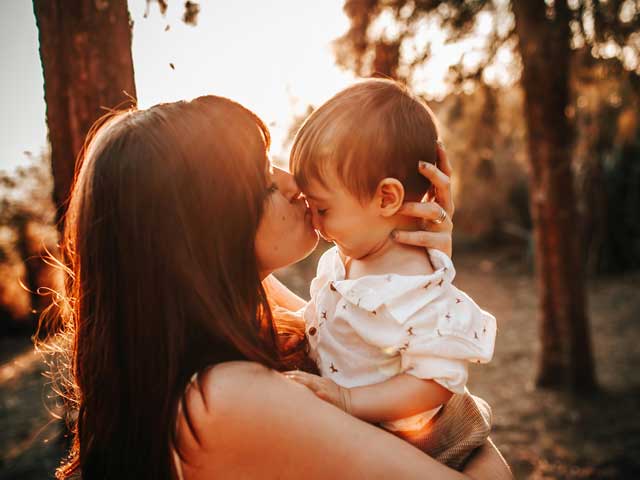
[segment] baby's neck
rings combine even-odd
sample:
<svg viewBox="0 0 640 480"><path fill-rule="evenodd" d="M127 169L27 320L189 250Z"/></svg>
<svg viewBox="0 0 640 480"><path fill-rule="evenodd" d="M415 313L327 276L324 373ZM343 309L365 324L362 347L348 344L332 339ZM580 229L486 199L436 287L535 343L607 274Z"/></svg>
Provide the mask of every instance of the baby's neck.
<svg viewBox="0 0 640 480"><path fill-rule="evenodd" d="M421 275L433 273L434 270L425 249L399 243L389 237L386 237L366 255L358 259L346 259L346 277L349 279L354 279L369 275L397 274L404 275Z"/></svg>

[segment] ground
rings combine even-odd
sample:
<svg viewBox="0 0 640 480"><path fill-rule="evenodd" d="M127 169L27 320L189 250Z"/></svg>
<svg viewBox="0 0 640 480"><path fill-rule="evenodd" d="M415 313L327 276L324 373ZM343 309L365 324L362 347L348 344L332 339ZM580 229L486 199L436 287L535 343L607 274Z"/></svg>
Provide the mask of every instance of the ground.
<svg viewBox="0 0 640 480"><path fill-rule="evenodd" d="M472 366L470 389L492 405L494 413L493 439L511 464L517 479L640 479L640 369L640 347L640 273L589 280L589 306L599 391L589 395L537 390L533 387L537 350L537 300L534 281L525 260L503 249L491 252L458 252L455 258L457 272L456 285L467 292L484 308L495 314L500 324L494 360L489 365ZM59 437L59 425L44 406L55 404L43 374L43 364L23 337L0 340L0 480L49 478L63 453L63 441ZM305 290L313 270L312 261L297 268L281 272L281 277L301 294Z"/></svg>

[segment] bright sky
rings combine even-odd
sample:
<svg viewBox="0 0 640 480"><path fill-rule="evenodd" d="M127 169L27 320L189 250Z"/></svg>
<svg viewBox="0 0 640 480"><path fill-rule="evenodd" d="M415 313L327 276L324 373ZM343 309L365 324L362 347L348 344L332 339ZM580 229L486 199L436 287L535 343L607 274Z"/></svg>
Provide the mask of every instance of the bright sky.
<svg viewBox="0 0 640 480"><path fill-rule="evenodd" d="M308 104L318 105L353 80L353 76L335 66L330 42L347 30L348 22L342 11L343 0L300 1L296 0L270 0L201 1L201 11L196 28L181 22L184 1L170 0L166 16L162 17L156 4L152 4L148 18L143 18L146 0L128 0L133 23L133 55L139 105L144 108L159 102L190 98L211 93L230 97L255 111L269 126L274 138L273 154L285 157L282 143L294 114L303 111ZM24 151L38 152L47 146L43 84L38 48L37 30L31 4L29 0L1 0L0 5L0 58L3 67L0 83L0 169L11 169L25 161ZM451 52L441 45L425 80L431 87L422 89L434 93L443 86L442 78L452 57ZM430 31L436 38L439 32Z"/></svg>
<svg viewBox="0 0 640 480"><path fill-rule="evenodd" d="M180 21L183 10L183 1L169 0L169 9L163 19L155 3L151 8L149 17L144 19L145 0L129 0L130 10L134 21L133 52L139 103L142 108L162 101L183 99L210 93L230 97L256 112L269 126L274 138L274 153L278 154L293 115L304 110L308 104L319 104L353 80L353 76L335 66L329 43L348 29L348 21L342 12L342 0L327 0L308 2L297 0L258 1L254 0L239 0L220 2L201 1L201 10L196 28ZM167 23L171 28L165 32Z"/></svg>
<svg viewBox="0 0 640 480"><path fill-rule="evenodd" d="M165 17L161 16L156 4L151 6L149 17L144 19L145 0L130 0L130 13L134 21L133 54L139 105L144 108L159 102L190 98L210 93L231 97L255 111L269 126L274 137L274 153L281 153L281 144L294 113L303 110L307 104L318 104L351 81L353 77L335 66L329 43L347 29L348 23L342 12L342 0L326 0L302 3L297 0L212 2L202 1L198 24L195 28L181 22L184 1L171 0ZM39 152L46 144L45 106L36 25L30 0L3 0L0 4L0 57L3 67L0 84L0 169L10 169L25 161L24 150Z"/></svg>

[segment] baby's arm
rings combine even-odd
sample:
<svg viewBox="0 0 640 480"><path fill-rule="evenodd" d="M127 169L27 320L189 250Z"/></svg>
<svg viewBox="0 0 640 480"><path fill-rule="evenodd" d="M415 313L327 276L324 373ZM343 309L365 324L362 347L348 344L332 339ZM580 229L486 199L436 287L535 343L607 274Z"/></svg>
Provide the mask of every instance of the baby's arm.
<svg viewBox="0 0 640 480"><path fill-rule="evenodd" d="M437 407L447 402L453 393L432 380L425 380L406 374L401 374L381 383L359 387L349 388L341 387L330 379L298 371L287 372L287 376L311 389L317 396L337 406L353 416L372 423L392 421L411 416Z"/></svg>
<svg viewBox="0 0 640 480"><path fill-rule="evenodd" d="M400 374L381 383L347 389L350 400L350 409L349 413L358 418L373 423L393 421L411 416L437 407L447 402L453 393L433 380L424 380L408 374Z"/></svg>

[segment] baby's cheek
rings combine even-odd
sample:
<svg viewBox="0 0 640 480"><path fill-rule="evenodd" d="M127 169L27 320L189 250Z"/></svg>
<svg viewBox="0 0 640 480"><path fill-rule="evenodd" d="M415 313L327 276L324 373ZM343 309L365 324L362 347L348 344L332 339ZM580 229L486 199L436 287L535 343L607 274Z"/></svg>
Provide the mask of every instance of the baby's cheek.
<svg viewBox="0 0 640 480"><path fill-rule="evenodd" d="M328 226L327 225L327 229L331 231L334 236L339 238L343 241L349 243L353 240L353 231L351 227L348 222L334 222Z"/></svg>

